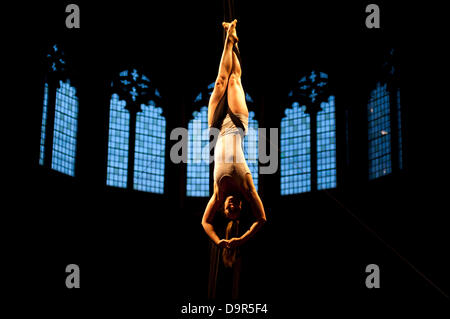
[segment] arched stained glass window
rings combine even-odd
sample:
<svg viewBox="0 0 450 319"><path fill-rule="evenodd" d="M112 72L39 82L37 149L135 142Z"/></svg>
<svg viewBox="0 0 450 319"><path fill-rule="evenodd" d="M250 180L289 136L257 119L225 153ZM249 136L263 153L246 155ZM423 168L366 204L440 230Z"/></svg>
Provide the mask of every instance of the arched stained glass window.
<svg viewBox="0 0 450 319"><path fill-rule="evenodd" d="M209 141L208 118L208 107L203 107L193 113L193 117L188 124L188 152L187 175L187 184L186 186L187 196L200 197L205 197L209 196L209 183L210 179L209 172Z"/></svg>
<svg viewBox="0 0 450 319"><path fill-rule="evenodd" d="M300 107L299 103L293 102L292 107L285 110L285 117L282 118L281 123L280 152L281 150L281 195L286 195L306 192L311 190L311 165L310 142L310 118L309 114L305 113L306 107L304 106Z"/></svg>
<svg viewBox="0 0 450 319"><path fill-rule="evenodd" d="M66 63L63 51L57 45L53 45L46 56L46 60L48 68L44 88L41 127L40 145L39 164L68 175L75 176L75 167L77 144L78 122L78 111L79 105L75 87L73 86L68 78L65 68Z"/></svg>
<svg viewBox="0 0 450 319"><path fill-rule="evenodd" d="M162 113L162 108L158 107L155 100L159 100L160 95L157 89L152 87L149 78L134 69L120 72L118 79L111 85L120 93L112 95L110 103L107 172L106 185L160 194L164 194L165 152L165 145L166 121Z"/></svg>
<svg viewBox="0 0 450 319"><path fill-rule="evenodd" d="M336 188L336 134L335 111L334 96L330 96L327 103L323 102L321 104L321 108L322 110L317 113L317 188L320 189Z"/></svg>
<svg viewBox="0 0 450 319"><path fill-rule="evenodd" d="M336 120L335 99L328 89L328 74L321 72L313 71L300 79L296 88L289 93L289 101L293 102L292 107L285 109L285 116L281 122L281 195L296 194L311 191L335 188L337 183L336 158Z"/></svg>
<svg viewBox="0 0 450 319"><path fill-rule="evenodd" d="M392 172L391 159L391 140L390 105L389 94L387 90L387 85L378 82L376 88L371 92L368 107L368 133L369 179L377 178L388 174Z"/></svg>
<svg viewBox="0 0 450 319"><path fill-rule="evenodd" d="M395 173L404 168L405 155L403 146L404 140L402 108L400 97L400 81L399 58L398 51L392 48L385 52L384 62L381 68L380 80L376 83L376 87L371 91L368 100L367 108L368 130L368 173L369 181L392 173Z"/></svg>

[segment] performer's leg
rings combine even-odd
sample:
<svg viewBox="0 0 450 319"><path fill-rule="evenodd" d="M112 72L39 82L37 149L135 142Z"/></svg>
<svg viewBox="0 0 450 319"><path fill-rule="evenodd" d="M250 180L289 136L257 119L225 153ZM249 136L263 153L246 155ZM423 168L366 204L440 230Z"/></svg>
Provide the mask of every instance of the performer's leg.
<svg viewBox="0 0 450 319"><path fill-rule="evenodd" d="M238 58L235 51L233 49L233 61L232 68L231 72L240 78L242 73L241 66ZM236 42L235 46L237 49L238 44Z"/></svg>
<svg viewBox="0 0 450 319"><path fill-rule="evenodd" d="M239 60L235 52L233 51L232 67L231 74L228 85L227 97L228 99L228 104L230 108L233 113L240 113L248 115L248 109L246 104L245 95L242 84L241 80L241 76L242 72Z"/></svg>
<svg viewBox="0 0 450 319"><path fill-rule="evenodd" d="M233 59L233 53L232 49L236 39L234 35L234 29L237 22L233 22L228 29L229 29L225 43L219 67L218 74L212 94L209 101L208 110L208 124L211 125L213 115L216 107L221 98L224 94L227 87L229 77L232 69Z"/></svg>

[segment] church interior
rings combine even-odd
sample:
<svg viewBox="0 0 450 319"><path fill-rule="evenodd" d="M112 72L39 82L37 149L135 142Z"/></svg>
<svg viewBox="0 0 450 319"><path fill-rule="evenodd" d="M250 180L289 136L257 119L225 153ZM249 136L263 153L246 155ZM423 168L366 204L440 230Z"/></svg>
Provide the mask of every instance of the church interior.
<svg viewBox="0 0 450 319"><path fill-rule="evenodd" d="M366 29L366 2L264 2L232 0L242 61L242 80L250 116L251 131L244 146L257 190L264 205L267 221L259 233L241 248L243 259L238 302L268 303L272 318L286 318L308 307L319 313L329 310L325 305L354 309L354 305L366 307L419 303L428 300L448 300L448 230L435 200L441 194L424 184L430 177L424 167L424 142L417 119L422 116L415 88L418 73L409 50L414 39L402 28L403 10L391 2L380 2L382 28ZM226 1L152 2L80 2L80 29L65 28L65 2L38 4L45 19L35 28L30 46L37 65L26 86L27 110L31 119L27 132L27 161L31 170L26 201L35 207L25 214L30 239L25 243L26 260L38 260L41 273L36 285L47 288L40 295L70 308L86 306L131 315L142 310L152 312L162 308L169 318L178 316L181 305L214 302L208 295L211 243L201 225L202 215L213 191L212 164L197 160L208 145L207 124L208 99L216 79L224 38L222 25ZM187 131L186 161L175 162L171 153L179 139L171 134L178 127ZM66 265L73 263L80 266L82 288L69 291L64 285ZM380 271L380 289L368 289L366 266L376 264ZM262 153L252 152L256 147L270 154L270 162L258 160ZM262 173L269 165L276 165L274 172Z"/></svg>

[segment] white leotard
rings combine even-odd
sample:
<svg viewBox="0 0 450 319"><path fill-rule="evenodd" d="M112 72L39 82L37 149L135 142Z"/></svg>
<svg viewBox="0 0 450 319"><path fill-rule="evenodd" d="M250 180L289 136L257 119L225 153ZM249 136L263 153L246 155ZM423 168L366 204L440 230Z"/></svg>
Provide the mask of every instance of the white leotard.
<svg viewBox="0 0 450 319"><path fill-rule="evenodd" d="M232 177L237 184L240 185L244 182L245 175L250 172L245 159L243 149L243 139L247 132L248 128L248 116L238 113L234 113L241 121L245 129L244 132L235 125L228 114L226 116L223 121L219 135L215 146L214 155L214 180L218 185L223 176L227 176Z"/></svg>

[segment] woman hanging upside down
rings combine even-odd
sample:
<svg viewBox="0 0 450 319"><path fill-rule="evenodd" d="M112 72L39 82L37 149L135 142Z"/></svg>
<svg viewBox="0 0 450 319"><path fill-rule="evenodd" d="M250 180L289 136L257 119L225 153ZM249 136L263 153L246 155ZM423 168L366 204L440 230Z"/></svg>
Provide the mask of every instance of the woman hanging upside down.
<svg viewBox="0 0 450 319"><path fill-rule="evenodd" d="M242 146L243 137L247 133L248 125L248 111L245 98L245 94L241 82L241 69L239 59L236 53L238 38L236 32L237 19L230 23L223 22L223 26L226 31L226 38L215 85L208 106L208 126L220 129L214 152L214 192L208 203L203 216L202 225L207 234L217 246L224 249L224 261L227 265L225 251L230 251L244 243L256 233L266 221L265 211L261 200L255 188L251 174L244 157ZM239 237L232 236L232 222L239 218L242 207L242 197L249 203L255 219L250 228ZM222 207L226 218L230 220L226 233L226 238L219 238L213 226L213 219L216 212ZM217 122L217 109L219 102L223 101L223 97L228 103L228 113ZM234 260L228 259L229 267Z"/></svg>

